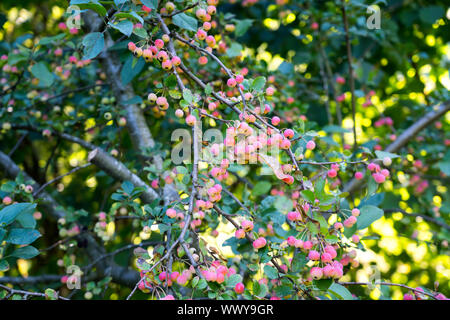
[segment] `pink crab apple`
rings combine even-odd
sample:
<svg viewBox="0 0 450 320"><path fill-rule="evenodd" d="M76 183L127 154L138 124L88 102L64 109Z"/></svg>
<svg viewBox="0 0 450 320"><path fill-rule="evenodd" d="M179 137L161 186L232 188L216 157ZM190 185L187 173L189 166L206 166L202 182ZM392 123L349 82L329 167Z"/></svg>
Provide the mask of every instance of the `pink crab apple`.
<svg viewBox="0 0 450 320"><path fill-rule="evenodd" d="M311 277L315 280L319 280L320 279L323 277L323 272L322 268L318 267L313 267L312 269L311 267L310 273Z"/></svg>
<svg viewBox="0 0 450 320"><path fill-rule="evenodd" d="M237 229L235 232L235 236L237 239L241 239L245 238L245 231L242 229Z"/></svg>
<svg viewBox="0 0 450 320"><path fill-rule="evenodd" d="M170 208L166 210L166 215L170 218L175 218L177 215L177 213L175 209L171 208Z"/></svg>
<svg viewBox="0 0 450 320"><path fill-rule="evenodd" d="M275 93L275 89L272 87L268 87L266 90L266 95L271 96Z"/></svg>
<svg viewBox="0 0 450 320"><path fill-rule="evenodd" d="M351 212L353 216L358 217L360 214L360 210L356 208L353 208Z"/></svg>
<svg viewBox="0 0 450 320"><path fill-rule="evenodd" d="M191 115L188 115L186 118L186 124L188 124L190 126L194 126L196 122L196 120L195 116Z"/></svg>
<svg viewBox="0 0 450 320"><path fill-rule="evenodd" d="M258 249L263 248L266 244L267 242L265 238L264 237L260 237L254 241L253 242L253 247L258 250Z"/></svg>
<svg viewBox="0 0 450 320"><path fill-rule="evenodd" d="M336 82L339 84L345 84L345 78L344 78L340 76L339 75L336 79Z"/></svg>
<svg viewBox="0 0 450 320"><path fill-rule="evenodd" d="M278 116L274 116L271 121L272 125L277 126L280 122L281 120Z"/></svg>
<svg viewBox="0 0 450 320"><path fill-rule="evenodd" d="M159 299L162 300L175 300L174 296L172 295L169 295L165 296L166 297Z"/></svg>
<svg viewBox="0 0 450 320"><path fill-rule="evenodd" d="M234 289L237 294L241 294L245 291L245 287L243 283L240 282L236 284Z"/></svg>
<svg viewBox="0 0 450 320"><path fill-rule="evenodd" d="M344 219L344 223L343 223L345 227L350 228L357 222L357 218L355 216L352 216L348 217L345 221Z"/></svg>
<svg viewBox="0 0 450 320"><path fill-rule="evenodd" d="M314 141L312 140L311 140L307 142L306 147L308 150L312 150L315 149L316 145Z"/></svg>
<svg viewBox="0 0 450 320"><path fill-rule="evenodd" d="M293 138L295 133L294 132L292 129L286 129L283 134L284 134L285 138L290 139L292 139Z"/></svg>
<svg viewBox="0 0 450 320"><path fill-rule="evenodd" d="M227 86L231 87L235 87L237 83L235 79L233 78L229 78L227 81Z"/></svg>
<svg viewBox="0 0 450 320"><path fill-rule="evenodd" d="M245 232L249 232L253 230L254 226L253 222L252 222L248 220L243 220L245 221L242 221L241 225Z"/></svg>
<svg viewBox="0 0 450 320"><path fill-rule="evenodd" d="M361 180L363 177L363 173L361 172L357 172L355 173L355 177L357 180Z"/></svg>
<svg viewBox="0 0 450 320"><path fill-rule="evenodd" d="M337 175L337 173L335 169L330 169L329 171L328 169L327 176L330 178L335 178Z"/></svg>
<svg viewBox="0 0 450 320"><path fill-rule="evenodd" d="M5 196L2 201L3 204L6 205L10 205L12 203L12 199L8 196Z"/></svg>
<svg viewBox="0 0 450 320"><path fill-rule="evenodd" d="M320 254L319 252L315 250L311 250L308 255L308 258L311 260L315 261L320 259Z"/></svg>

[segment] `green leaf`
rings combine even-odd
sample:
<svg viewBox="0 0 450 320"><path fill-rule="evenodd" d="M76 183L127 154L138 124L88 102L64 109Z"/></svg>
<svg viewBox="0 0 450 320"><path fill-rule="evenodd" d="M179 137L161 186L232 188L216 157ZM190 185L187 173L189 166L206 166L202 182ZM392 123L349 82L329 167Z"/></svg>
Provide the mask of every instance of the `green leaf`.
<svg viewBox="0 0 450 320"><path fill-rule="evenodd" d="M129 37L132 34L133 30L133 24L131 21L127 20L123 20L116 24L112 24L111 22L107 23L112 27L118 30L125 35Z"/></svg>
<svg viewBox="0 0 450 320"><path fill-rule="evenodd" d="M175 15L172 19L173 24L183 29L196 32L198 27L197 26L197 21L195 18L191 17L184 13L180 13L180 14Z"/></svg>
<svg viewBox="0 0 450 320"><path fill-rule="evenodd" d="M262 298L266 296L268 292L268 289L266 285L265 284L261 284L256 280L254 280L253 283L253 295L258 296L256 297Z"/></svg>
<svg viewBox="0 0 450 320"><path fill-rule="evenodd" d="M315 197L314 193L310 190L302 190L301 193L304 199L305 198L308 202L313 203L314 203L315 199Z"/></svg>
<svg viewBox="0 0 450 320"><path fill-rule="evenodd" d="M293 209L293 206L292 201L291 201L285 196L281 196L277 197L274 204L275 208L281 212L282 213L286 214Z"/></svg>
<svg viewBox="0 0 450 320"><path fill-rule="evenodd" d="M252 89L256 91L256 92L260 92L264 87L266 83L266 81L265 77L261 76L256 78L255 78L252 83Z"/></svg>
<svg viewBox="0 0 450 320"><path fill-rule="evenodd" d="M254 186L252 193L253 196L257 197L261 195L268 194L272 185L271 184L270 182L266 181L258 181Z"/></svg>
<svg viewBox="0 0 450 320"><path fill-rule="evenodd" d="M2 228L0 228L0 242L1 244L3 240L5 235L6 235L6 230Z"/></svg>
<svg viewBox="0 0 450 320"><path fill-rule="evenodd" d="M39 85L43 87L48 87L52 85L54 80L54 75L48 69L44 62L40 62L36 64L31 68L31 74L32 72L33 76L39 79Z"/></svg>
<svg viewBox="0 0 450 320"><path fill-rule="evenodd" d="M183 99L187 101L190 104L192 104L193 100L193 96L190 90L186 88L184 89L183 90Z"/></svg>
<svg viewBox="0 0 450 320"><path fill-rule="evenodd" d="M442 161L438 163L439 168L446 176L450 176L450 161Z"/></svg>
<svg viewBox="0 0 450 320"><path fill-rule="evenodd" d="M324 290L326 290L332 285L333 281L332 279L321 279L319 280L314 280L313 282L316 287L320 290L326 291Z"/></svg>
<svg viewBox="0 0 450 320"><path fill-rule="evenodd" d="M443 17L445 15L445 11L443 7L439 6L427 6L429 7L424 7L420 8L419 12L419 16L422 21L426 23L433 24L439 19Z"/></svg>
<svg viewBox="0 0 450 320"><path fill-rule="evenodd" d="M133 67L133 61L137 59L133 55L130 55L123 66L120 74L121 80L124 85L126 85L132 81L135 77L141 73L145 65L145 61L141 58L138 58L136 63Z"/></svg>
<svg viewBox="0 0 450 320"><path fill-rule="evenodd" d="M49 288L45 290L45 293L46 299L51 300L56 300L58 299L58 295L56 291L53 289Z"/></svg>
<svg viewBox="0 0 450 320"><path fill-rule="evenodd" d="M158 0L141 0L142 4L149 8L154 9L152 10L157 9L158 4Z"/></svg>
<svg viewBox="0 0 450 320"><path fill-rule="evenodd" d="M134 34L142 38L147 38L147 31L143 28L135 28L133 31Z"/></svg>
<svg viewBox="0 0 450 320"><path fill-rule="evenodd" d="M226 287L235 287L237 283L243 282L242 281L242 276L238 274L232 274L226 281Z"/></svg>
<svg viewBox="0 0 450 320"><path fill-rule="evenodd" d="M100 15L102 16L106 16L107 15L107 11L106 10L101 4L96 1L94 2L95 1L85 0L73 0L69 3L72 5L76 5L82 10L89 9L94 11Z"/></svg>
<svg viewBox="0 0 450 320"><path fill-rule="evenodd" d="M23 245L27 245L33 242L42 235L36 230L32 229L16 228L12 228L9 232L8 236L6 237L5 241L12 244Z"/></svg>
<svg viewBox="0 0 450 320"><path fill-rule="evenodd" d="M279 278L278 271L273 267L266 265L264 267L264 272L270 280L271 279L275 279Z"/></svg>
<svg viewBox="0 0 450 320"><path fill-rule="evenodd" d="M0 211L0 225L4 224L8 225L12 223L16 218L18 216L22 213L24 212L28 212L29 210L33 210L36 208L36 204L26 203L16 203L18 204L13 204L8 206L4 208Z"/></svg>
<svg viewBox="0 0 450 320"><path fill-rule="evenodd" d="M348 289L341 285L336 283L333 283L327 290L340 298L344 300L353 300L353 297L351 293Z"/></svg>
<svg viewBox="0 0 450 320"><path fill-rule="evenodd" d="M57 35L56 36L46 37L41 38L41 39L38 44L38 45L42 45L53 44L58 41L64 39L66 35L65 33L61 33Z"/></svg>
<svg viewBox="0 0 450 320"><path fill-rule="evenodd" d="M120 12L115 14L114 17L117 19L122 19L124 18L133 20L141 23L141 25L144 21L143 18L133 11L129 12Z"/></svg>
<svg viewBox="0 0 450 320"><path fill-rule="evenodd" d="M99 32L94 32L89 34L84 37L82 43L84 47L84 53L83 60L93 59L94 58L99 54L101 53L104 47L104 37L103 33Z"/></svg>
<svg viewBox="0 0 450 320"><path fill-rule="evenodd" d="M377 157L377 159L381 159L382 160L386 157L388 157L392 159L397 158L401 157L400 156L396 154L391 153L383 151L376 150L375 153Z"/></svg>
<svg viewBox="0 0 450 320"><path fill-rule="evenodd" d="M253 24L253 20L249 19L243 19L245 20L240 20L236 23L235 32L236 37L239 37L244 35L252 24Z"/></svg>
<svg viewBox="0 0 450 320"><path fill-rule="evenodd" d="M4 272L8 270L9 270L9 266L8 262L4 259L2 260L0 260L0 272Z"/></svg>
<svg viewBox="0 0 450 320"><path fill-rule="evenodd" d="M358 230L366 228L372 224L375 221L381 218L384 214L383 210L379 208L372 205L367 205L360 208L360 215L357 220L357 228Z"/></svg>
<svg viewBox="0 0 450 320"><path fill-rule="evenodd" d="M200 279L199 283L198 281L197 289L201 290L205 289L208 285L206 280L204 279Z"/></svg>
<svg viewBox="0 0 450 320"><path fill-rule="evenodd" d="M241 55L241 52L243 49L242 45L241 45L237 43L233 42L230 47L227 51L226 55L231 58L237 57L237 56Z"/></svg>
<svg viewBox="0 0 450 320"><path fill-rule="evenodd" d="M24 259L30 259L38 255L39 255L39 250L32 246L26 246L16 249L11 255L11 256Z"/></svg>

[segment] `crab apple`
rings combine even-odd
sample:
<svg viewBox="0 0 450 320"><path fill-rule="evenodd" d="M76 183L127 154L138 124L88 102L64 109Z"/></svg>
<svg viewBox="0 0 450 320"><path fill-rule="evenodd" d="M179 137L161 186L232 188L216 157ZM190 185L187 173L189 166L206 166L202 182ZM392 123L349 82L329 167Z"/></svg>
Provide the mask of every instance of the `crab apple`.
<svg viewBox="0 0 450 320"><path fill-rule="evenodd" d="M369 163L367 167L369 171L370 170L371 171L375 171L377 167L378 166L374 163Z"/></svg>
<svg viewBox="0 0 450 320"><path fill-rule="evenodd" d="M179 118L182 118L184 115L184 113L181 109L177 109L175 112L175 116Z"/></svg>
<svg viewBox="0 0 450 320"><path fill-rule="evenodd" d="M159 51L156 57L159 60L157 61L161 61L161 62L165 61L169 59L169 57L167 53L168 52L163 51Z"/></svg>
<svg viewBox="0 0 450 320"><path fill-rule="evenodd" d="M244 81L244 76L239 74L235 77L237 83L240 84Z"/></svg>
<svg viewBox="0 0 450 320"><path fill-rule="evenodd" d="M254 241L253 242L253 247L258 250L258 249L263 248L266 244L267 242L265 238L264 237L260 237Z"/></svg>
<svg viewBox="0 0 450 320"><path fill-rule="evenodd" d="M340 76L339 75L336 79L336 82L339 84L345 84L345 78L344 78Z"/></svg>
<svg viewBox="0 0 450 320"><path fill-rule="evenodd" d="M308 255L308 258L311 260L315 261L320 259L320 254L319 252L315 250L311 250Z"/></svg>
<svg viewBox="0 0 450 320"><path fill-rule="evenodd" d="M168 103L166 98L164 97L158 97L156 100L156 104L160 106L166 105Z"/></svg>
<svg viewBox="0 0 450 320"><path fill-rule="evenodd" d="M235 87L237 83L235 79L233 78L229 78L227 81L227 86L231 87Z"/></svg>
<svg viewBox="0 0 450 320"><path fill-rule="evenodd" d="M335 169L330 169L329 171L328 169L327 176L330 178L335 178L337 175L337 173Z"/></svg>
<svg viewBox="0 0 450 320"><path fill-rule="evenodd" d="M172 69L172 62L169 60L165 60L167 61L162 62L162 68L167 71Z"/></svg>
<svg viewBox="0 0 450 320"><path fill-rule="evenodd" d="M290 246L294 246L297 239L294 238L296 237L290 236L287 238L287 242Z"/></svg>
<svg viewBox="0 0 450 320"><path fill-rule="evenodd" d="M215 15L217 11L216 7L212 5L210 6L208 6L207 9L207 13L210 15Z"/></svg>
<svg viewBox="0 0 450 320"><path fill-rule="evenodd" d="M253 230L254 226L253 222L252 222L248 220L244 220L244 222L243 220L241 224L242 228L246 231L244 232L249 232Z"/></svg>
<svg viewBox="0 0 450 320"><path fill-rule="evenodd" d="M321 260L323 263L327 263L332 261L332 258L330 254L325 252L325 254L324 252L321 256Z"/></svg>
<svg viewBox="0 0 450 320"><path fill-rule="evenodd" d="M140 48L136 48L133 53L134 53L135 56L139 58L140 57L142 56L143 52L144 51Z"/></svg>
<svg viewBox="0 0 450 320"><path fill-rule="evenodd" d="M290 175L287 175L286 177L282 179L284 182L290 185L293 184L294 180L294 177Z"/></svg>
<svg viewBox="0 0 450 320"><path fill-rule="evenodd" d="M149 13L153 10L152 9L144 5L142 6L142 10L148 13Z"/></svg>
<svg viewBox="0 0 450 320"><path fill-rule="evenodd" d="M314 280L318 280L322 278L323 276L323 272L322 268L318 267L314 267L310 269L310 274Z"/></svg>
<svg viewBox="0 0 450 320"><path fill-rule="evenodd" d="M403 299L404 300L415 300L414 296L410 294L406 293L408 294L404 294Z"/></svg>
<svg viewBox="0 0 450 320"><path fill-rule="evenodd" d="M196 34L197 38L202 41L206 39L207 37L207 32L200 28L199 28Z"/></svg>
<svg viewBox="0 0 450 320"><path fill-rule="evenodd" d="M6 196L7 197L4 197L2 201L4 205L10 205L12 203L12 199L10 197Z"/></svg>
<svg viewBox="0 0 450 320"><path fill-rule="evenodd" d="M363 173L361 172L356 172L355 174L355 178L358 180L362 179L363 177Z"/></svg>
<svg viewBox="0 0 450 320"><path fill-rule="evenodd" d="M316 145L314 141L312 140L311 140L307 142L306 147L308 150L312 150L315 149Z"/></svg>
<svg viewBox="0 0 450 320"><path fill-rule="evenodd" d="M202 56L198 58L198 63L201 65L206 65L208 62L208 58L206 56Z"/></svg>
<svg viewBox="0 0 450 320"><path fill-rule="evenodd" d="M386 169L382 169L380 172L381 174L387 178L387 176L388 178L390 174L389 170Z"/></svg>
<svg viewBox="0 0 450 320"><path fill-rule="evenodd" d="M311 29L313 30L317 30L319 28L319 24L317 22L313 22L311 25Z"/></svg>
<svg viewBox="0 0 450 320"><path fill-rule="evenodd" d="M287 215L287 219L291 221L297 221L300 217L300 216L299 212L295 211L290 211Z"/></svg>
<svg viewBox="0 0 450 320"><path fill-rule="evenodd" d="M169 1L169 3L168 1L165 5L165 9L168 10L166 11L170 13L175 10L175 5L174 3Z"/></svg>
<svg viewBox="0 0 450 320"><path fill-rule="evenodd" d="M173 65L175 66L179 66L181 63L181 59L177 56L173 56L171 60Z"/></svg>
<svg viewBox="0 0 450 320"><path fill-rule="evenodd" d="M352 242L357 243L359 243L360 239L361 238L357 235L352 235Z"/></svg>
<svg viewBox="0 0 450 320"><path fill-rule="evenodd" d="M186 118L186 123L190 126L194 126L196 122L196 120L195 116L191 115L188 115Z"/></svg>
<svg viewBox="0 0 450 320"><path fill-rule="evenodd" d="M376 183L380 184L385 182L386 178L383 174L379 173L375 173L372 175Z"/></svg>
<svg viewBox="0 0 450 320"><path fill-rule="evenodd" d="M225 30L228 32L233 32L235 29L235 25L233 24L226 24L225 26Z"/></svg>
<svg viewBox="0 0 450 320"><path fill-rule="evenodd" d="M245 287L243 283L240 282L236 284L234 289L237 294L241 294L245 291Z"/></svg>
<svg viewBox="0 0 450 320"><path fill-rule="evenodd" d="M327 245L324 249L324 251L330 255L332 259L336 258L337 254L337 253L334 247L330 245Z"/></svg>
<svg viewBox="0 0 450 320"><path fill-rule="evenodd" d="M136 44L133 42L129 42L128 45L128 49L133 52L136 50Z"/></svg>
<svg viewBox="0 0 450 320"><path fill-rule="evenodd" d="M280 123L281 119L279 117L275 116L274 116L271 121L272 125L276 126Z"/></svg>
<svg viewBox="0 0 450 320"><path fill-rule="evenodd" d="M390 157L387 157L383 158L383 165L386 166L390 166L392 163L392 159Z"/></svg>
<svg viewBox="0 0 450 320"><path fill-rule="evenodd" d="M353 216L358 217L360 214L360 210L356 208L353 208L351 212Z"/></svg>
<svg viewBox="0 0 450 320"><path fill-rule="evenodd" d="M164 41L161 39L156 39L154 43L155 45L158 49L162 49L164 46Z"/></svg>
<svg viewBox="0 0 450 320"><path fill-rule="evenodd" d="M284 134L285 138L290 139L292 139L294 136L294 131L291 129L286 129L283 134Z"/></svg>
<svg viewBox="0 0 450 320"><path fill-rule="evenodd" d="M245 231L242 229L237 229L235 233L235 237L238 239L242 239L245 238Z"/></svg>
<svg viewBox="0 0 450 320"><path fill-rule="evenodd" d="M342 229L343 228L343 224L339 222L337 222L334 224L334 228L337 230Z"/></svg>
<svg viewBox="0 0 450 320"><path fill-rule="evenodd" d="M216 41L214 37L215 36L208 35L210 36L207 36L205 40L208 46L210 47L214 47L216 43Z"/></svg>
<svg viewBox="0 0 450 320"><path fill-rule="evenodd" d="M272 87L268 87L266 90L266 95L271 96L275 93L275 89Z"/></svg>
<svg viewBox="0 0 450 320"><path fill-rule="evenodd" d="M357 219L355 216L351 216L345 220L344 219L344 223L343 223L345 227L350 228L356 223Z"/></svg>
<svg viewBox="0 0 450 320"><path fill-rule="evenodd" d="M175 218L177 215L177 213L175 209L171 208L170 208L166 210L166 215L170 218Z"/></svg>
<svg viewBox="0 0 450 320"><path fill-rule="evenodd" d="M211 23L209 22L204 22L203 24L203 28L205 31L209 31L212 27Z"/></svg>
<svg viewBox="0 0 450 320"><path fill-rule="evenodd" d="M151 93L148 95L148 99L151 103L155 103L157 101L158 97L155 95L157 94Z"/></svg>
<svg viewBox="0 0 450 320"><path fill-rule="evenodd" d="M306 250L310 250L313 246L312 242L308 240L307 242L306 240L303 244L303 248Z"/></svg>
<svg viewBox="0 0 450 320"><path fill-rule="evenodd" d="M280 147L281 149L285 149L285 150L290 148L291 144L291 142L289 140L285 139L283 139L280 143Z"/></svg>

